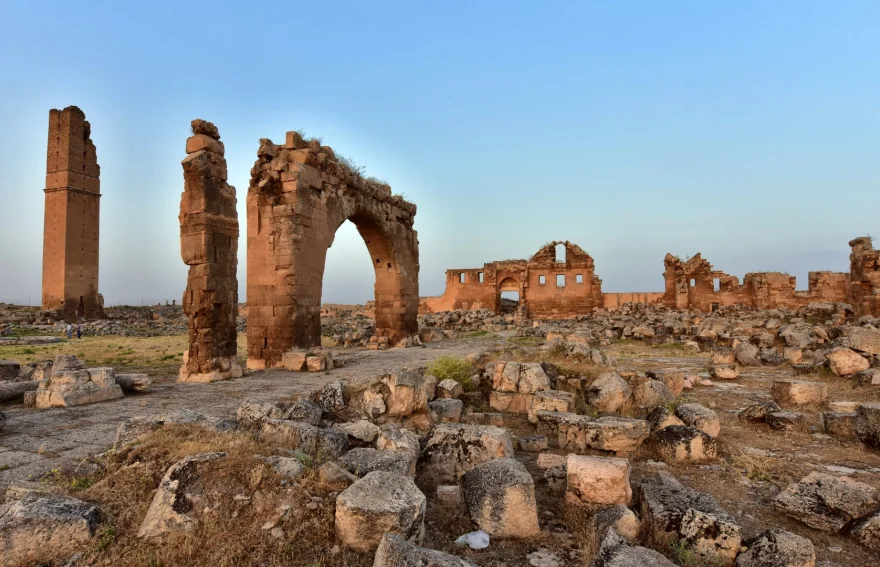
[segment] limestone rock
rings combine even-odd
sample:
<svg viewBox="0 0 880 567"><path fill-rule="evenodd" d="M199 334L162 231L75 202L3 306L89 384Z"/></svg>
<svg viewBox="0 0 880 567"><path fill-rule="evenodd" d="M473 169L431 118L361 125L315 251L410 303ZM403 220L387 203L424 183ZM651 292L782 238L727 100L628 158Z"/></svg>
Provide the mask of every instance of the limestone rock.
<svg viewBox="0 0 880 567"><path fill-rule="evenodd" d="M714 438L700 430L693 427L672 425L651 434L650 443L653 449L664 462L675 463L696 463L714 460L717 455L717 445Z"/></svg>
<svg viewBox="0 0 880 567"><path fill-rule="evenodd" d="M319 425L322 417L323 411L318 405L306 399L301 399L292 403L282 406L283 411L282 419L308 423L315 426Z"/></svg>
<svg viewBox="0 0 880 567"><path fill-rule="evenodd" d="M281 419L285 412L275 404L251 398L247 398L237 407L236 417L240 425L247 427L256 427L261 426L266 419Z"/></svg>
<svg viewBox="0 0 880 567"><path fill-rule="evenodd" d="M811 382L799 380L775 380L772 385L771 392L774 400L782 406L794 406L798 407L809 406L818 406L824 403L828 397L828 389L826 384L818 382Z"/></svg>
<svg viewBox="0 0 880 567"><path fill-rule="evenodd" d="M345 401L343 391L343 386L340 380L336 380L326 384L320 391L317 396L319 405L326 411L331 412L339 409L345 406Z"/></svg>
<svg viewBox="0 0 880 567"><path fill-rule="evenodd" d="M396 372L384 375L380 380L389 389L389 393L385 400L388 415L392 417L407 416L415 412L427 411L429 401L433 400L438 379L432 376L424 374L424 369L402 369Z"/></svg>
<svg viewBox="0 0 880 567"><path fill-rule="evenodd" d="M3 565L27 565L49 558L46 554L61 555L72 554L82 548L94 536L100 521L100 510L93 505L68 496L31 492L14 501L9 501L0 507L0 559Z"/></svg>
<svg viewBox="0 0 880 567"><path fill-rule="evenodd" d="M719 417L714 411L696 403L690 403L686 404L680 404L675 411L675 415L681 419L686 425L696 428L713 437L717 437L720 432L721 427Z"/></svg>
<svg viewBox="0 0 880 567"><path fill-rule="evenodd" d="M709 367L710 377L721 380L732 380L736 379L740 376L739 367L735 364L717 364Z"/></svg>
<svg viewBox="0 0 880 567"><path fill-rule="evenodd" d="M537 412L541 410L564 412L570 412L574 410L575 397L573 393L554 390L538 391L532 398L528 411L528 418L529 422L536 424L538 420L537 416Z"/></svg>
<svg viewBox="0 0 880 567"><path fill-rule="evenodd" d="M816 558L812 542L808 539L793 533L779 529L771 529L766 531L744 544L748 549L739 555L736 562L736 567L816 567Z"/></svg>
<svg viewBox="0 0 880 567"><path fill-rule="evenodd" d="M548 447L548 438L544 435L533 435L531 436L518 437L518 442L519 446L523 451L534 452L538 452L546 450Z"/></svg>
<svg viewBox="0 0 880 567"><path fill-rule="evenodd" d="M533 478L520 462L511 458L498 458L474 467L464 474L461 479L464 496L470 518L483 530L492 536L520 538L533 536L539 533L538 520Z"/></svg>
<svg viewBox="0 0 880 567"><path fill-rule="evenodd" d="M273 438L288 445L292 449L299 449L319 459L336 459L346 452L347 446L347 435L337 430L319 428L310 424L286 420L266 419L263 424L260 431L261 436Z"/></svg>
<svg viewBox="0 0 880 567"><path fill-rule="evenodd" d="M838 376L849 376L858 372L866 370L871 367L869 361L854 351L850 349L842 347L838 347L825 354L825 356L833 373Z"/></svg>
<svg viewBox="0 0 880 567"><path fill-rule="evenodd" d="M566 470L567 474L567 481L566 502L574 505L587 504L628 504L633 496L629 481L630 471L629 462L625 459L613 458L593 457L571 454L567 458Z"/></svg>
<svg viewBox="0 0 880 567"><path fill-rule="evenodd" d="M768 414L775 412L782 411L782 408L774 402L764 402L752 405L742 410L738 415L738 419L754 422L765 422Z"/></svg>
<svg viewBox="0 0 880 567"><path fill-rule="evenodd" d="M851 521L859 519L880 508L880 503L877 499L877 490L868 485L843 476L837 477L827 474L814 472L795 483L791 484L775 498L774 505L779 512L798 520L815 529L828 532L838 532Z"/></svg>
<svg viewBox="0 0 880 567"><path fill-rule="evenodd" d="M753 344L743 341L738 344L734 349L736 361L743 366L760 366L761 364L759 358L759 348Z"/></svg>
<svg viewBox="0 0 880 567"><path fill-rule="evenodd" d="M121 387L116 383L114 370L110 368L98 368L88 369L82 368L83 364L74 355L59 355L56 359L50 376L41 381L36 391L36 407L41 408L78 406L121 398L123 394Z"/></svg>
<svg viewBox="0 0 880 567"><path fill-rule="evenodd" d="M880 450L880 404L876 403L863 404L857 409L853 424L856 437L863 443L870 448L876 450Z"/></svg>
<svg viewBox="0 0 880 567"><path fill-rule="evenodd" d="M349 486L357 480L357 477L352 474L333 461L329 461L322 464L318 470L318 475L320 482L334 489L345 488Z"/></svg>
<svg viewBox="0 0 880 567"><path fill-rule="evenodd" d="M395 424L391 423L381 426L376 442L376 448L382 451L400 452L407 455L410 461L410 467L407 474L414 477L417 462L421 453L421 447L419 438L414 432L400 427Z"/></svg>
<svg viewBox="0 0 880 567"><path fill-rule="evenodd" d="M644 420L607 416L594 420L586 416L576 414L538 411L539 431L543 429L549 431L556 437L558 446L562 449L582 453L589 448L606 451L623 452L632 452L638 449L650 433L649 423Z"/></svg>
<svg viewBox="0 0 880 567"><path fill-rule="evenodd" d="M861 544L876 551L880 551L880 509L860 520L854 525L850 531L850 535Z"/></svg>
<svg viewBox="0 0 880 567"><path fill-rule="evenodd" d="M645 478L640 484L640 504L642 523L647 541L656 549L667 549L671 542L678 541L688 545L694 552L698 560L706 564L733 565L742 541L740 528L728 514L721 509L714 497L685 487L672 476L662 473L656 473Z"/></svg>
<svg viewBox="0 0 880 567"><path fill-rule="evenodd" d="M620 535L624 537L629 543L633 543L638 539L641 529L641 522L634 512L624 504L609 506L599 509L594 516L593 523L595 531L600 534L605 532L606 528L611 527Z"/></svg>
<svg viewBox="0 0 880 567"><path fill-rule="evenodd" d="M396 535L390 534L384 534L374 557L373 567L477 567L474 563L446 553L421 547Z"/></svg>
<svg viewBox="0 0 880 567"><path fill-rule="evenodd" d="M460 420L463 409L463 402L458 399L445 398L437 400L428 403L428 408L431 413L437 416L438 420L445 423L456 423Z"/></svg>
<svg viewBox="0 0 880 567"><path fill-rule="evenodd" d="M659 370L650 370L646 372L647 377L653 379L658 380L666 385L668 389L672 392L674 398L675 397L679 396L684 388L684 372L677 369L663 369Z"/></svg>
<svg viewBox="0 0 880 567"><path fill-rule="evenodd" d="M374 443L379 436L380 430L379 426L367 420L360 420L356 421L340 423L333 426L335 428L345 432L349 437L364 443Z"/></svg>
<svg viewBox="0 0 880 567"><path fill-rule="evenodd" d="M187 490L201 464L226 457L226 453L215 452L188 456L174 464L168 469L155 493L150 506L138 532L138 538L155 538L171 532L184 531L190 531L197 526L198 521L190 512L191 504L187 495Z"/></svg>
<svg viewBox="0 0 880 567"><path fill-rule="evenodd" d="M115 377L116 382L124 392L143 392L148 390L152 383L151 380L147 374L137 373L139 374L116 374Z"/></svg>
<svg viewBox="0 0 880 567"><path fill-rule="evenodd" d="M617 373L610 372L602 374L591 383L585 394L586 401L593 407L600 412L607 413L615 413L623 407L630 401L632 394L629 384L621 377Z"/></svg>
<svg viewBox="0 0 880 567"><path fill-rule="evenodd" d="M21 367L19 362L11 360L0 360L0 381L9 381L14 380L18 377Z"/></svg>
<svg viewBox="0 0 880 567"><path fill-rule="evenodd" d="M766 421L770 428L777 431L795 431L803 428L805 424L805 416L801 413L786 411L780 411L767 414Z"/></svg>
<svg viewBox="0 0 880 567"><path fill-rule="evenodd" d="M337 536L343 545L361 552L367 552L377 548L385 534L397 535L408 541L420 543L423 537L426 502L425 496L408 476L384 471L374 471L361 478L339 494L336 501L335 522Z"/></svg>
<svg viewBox="0 0 880 567"><path fill-rule="evenodd" d="M600 535L601 541L595 557L589 567L677 567L661 554L653 550L639 546L630 546L627 540L613 529L606 528L604 535Z"/></svg>
<svg viewBox="0 0 880 567"><path fill-rule="evenodd" d="M856 417L856 412L837 412L827 411L822 413L821 416L823 431L829 435L841 439L855 439L856 437L854 422Z"/></svg>
<svg viewBox="0 0 880 567"><path fill-rule="evenodd" d="M864 327L850 327L846 333L846 343L851 349L875 356L880 355L880 329L875 329Z"/></svg>
<svg viewBox="0 0 880 567"><path fill-rule="evenodd" d="M636 406L642 408L647 408L672 402L675 398L672 392L664 383L657 380L648 380L636 386L633 390L633 401Z"/></svg>
<svg viewBox="0 0 880 567"><path fill-rule="evenodd" d="M452 379L444 379L437 384L436 393L439 398L450 399L459 398L464 392L463 388L460 383Z"/></svg>
<svg viewBox="0 0 880 567"><path fill-rule="evenodd" d="M734 350L728 347L714 347L712 350L712 365L733 365L736 361L736 356Z"/></svg>
<svg viewBox="0 0 880 567"><path fill-rule="evenodd" d="M449 482L455 480L473 467L491 460L513 457L512 439L506 430L495 426L488 426L464 424L439 424L432 431L426 443L423 453L424 465L422 474L435 478L437 482Z"/></svg>
<svg viewBox="0 0 880 567"><path fill-rule="evenodd" d="M656 406L648 413L647 420L649 422L651 431L656 431L672 425L684 426L685 424L682 420L677 417L664 406Z"/></svg>
<svg viewBox="0 0 880 567"><path fill-rule="evenodd" d="M359 478L373 471L385 471L405 475L409 474L411 467L411 459L405 452L382 451L371 448L356 448L348 451L337 460L338 464Z"/></svg>

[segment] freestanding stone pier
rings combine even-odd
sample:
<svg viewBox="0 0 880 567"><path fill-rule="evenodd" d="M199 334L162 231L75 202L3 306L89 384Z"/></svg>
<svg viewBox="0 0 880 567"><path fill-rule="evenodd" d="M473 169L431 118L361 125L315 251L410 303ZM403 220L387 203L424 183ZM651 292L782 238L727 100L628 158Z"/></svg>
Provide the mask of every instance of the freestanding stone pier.
<svg viewBox="0 0 880 567"><path fill-rule="evenodd" d="M180 207L181 253L183 261L189 266L187 285L183 298L183 309L188 318L189 344L179 376L180 381L209 382L242 376L242 371L236 359L236 316L238 300L237 263L239 229L237 217L235 188L227 184L227 168L223 145L217 128L212 123L197 119L192 121L193 135L186 142L187 157L182 161L185 185Z"/></svg>
<svg viewBox="0 0 880 567"><path fill-rule="evenodd" d="M387 184L364 178L336 157L332 149L315 140L305 141L298 132L288 132L285 145L276 145L266 138L261 141L257 160L252 170L247 200L248 227L247 232L248 367L254 369L278 366L284 352L292 348L310 349L321 345L320 315L323 277L326 254L340 225L347 220L355 224L365 243L375 271L375 334L372 339L372 347L405 346L418 342L418 240L413 225L417 206L392 193Z"/></svg>

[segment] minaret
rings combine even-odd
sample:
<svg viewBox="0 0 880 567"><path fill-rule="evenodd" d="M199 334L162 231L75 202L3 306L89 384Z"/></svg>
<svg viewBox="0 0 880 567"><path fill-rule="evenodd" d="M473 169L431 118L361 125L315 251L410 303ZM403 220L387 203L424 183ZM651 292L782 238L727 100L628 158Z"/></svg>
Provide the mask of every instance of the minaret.
<svg viewBox="0 0 880 567"><path fill-rule="evenodd" d="M102 301L98 292L100 173L95 146L90 138L90 127L82 110L73 105L62 110L50 110L45 198L42 304L42 309L70 322L79 318L94 319L104 317Z"/></svg>

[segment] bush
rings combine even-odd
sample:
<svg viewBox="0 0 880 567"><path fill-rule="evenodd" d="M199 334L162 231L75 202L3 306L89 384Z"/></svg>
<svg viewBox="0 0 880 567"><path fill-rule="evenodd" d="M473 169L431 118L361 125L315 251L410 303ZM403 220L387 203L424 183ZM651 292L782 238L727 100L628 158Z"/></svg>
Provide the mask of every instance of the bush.
<svg viewBox="0 0 880 567"><path fill-rule="evenodd" d="M474 390L476 386L471 380L471 376L475 373L475 369L468 361L461 357L453 356L442 356L430 362L427 368L427 373L434 376L440 381L447 379L452 379L459 383L465 391L470 391Z"/></svg>

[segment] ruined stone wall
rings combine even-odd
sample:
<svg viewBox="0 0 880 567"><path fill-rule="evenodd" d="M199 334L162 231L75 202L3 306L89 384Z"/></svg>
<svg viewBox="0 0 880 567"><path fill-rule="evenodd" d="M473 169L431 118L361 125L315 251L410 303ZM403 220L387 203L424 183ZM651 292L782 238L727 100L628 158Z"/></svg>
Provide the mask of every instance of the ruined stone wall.
<svg viewBox="0 0 880 567"><path fill-rule="evenodd" d="M292 348L313 348L321 345L320 314L323 276L326 254L340 225L347 220L353 222L365 241L375 272L375 309L376 333L372 339L374 347L405 346L418 338L418 238L413 226L416 206L393 194L388 185L365 179L338 160L332 149L315 140L306 141L296 132L288 132L285 145L277 145L266 139L261 140L257 160L252 170L247 200L248 273L247 277L248 319L248 367L253 368L277 367L284 352Z"/></svg>
<svg viewBox="0 0 880 567"><path fill-rule="evenodd" d="M662 303L665 296L664 292L641 292L619 293L606 293L603 293L603 308L610 310L616 310L622 305L628 303L635 304L652 305Z"/></svg>
<svg viewBox="0 0 880 567"><path fill-rule="evenodd" d="M501 292L512 291L519 293L519 315L529 318L568 318L590 313L592 309L603 305L600 279L594 275L594 263L591 257L577 246L568 242L552 242L543 247L529 260L509 260L487 263L481 268L448 270L446 274L446 287L443 296L423 298L420 306L421 312L426 313L453 310L472 310L484 308L499 312ZM557 261L556 252L557 246L564 246L566 250L565 261Z"/></svg>
<svg viewBox="0 0 880 567"><path fill-rule="evenodd" d="M871 237L858 237L848 243L851 248L850 261L849 288L849 297L854 309L856 316L880 316L880 251L874 250Z"/></svg>
<svg viewBox="0 0 880 567"><path fill-rule="evenodd" d="M591 313L593 308L602 306L604 302L601 290L601 280L594 275L594 260L578 246L567 242L558 242L554 241L544 246L529 260L527 270L528 275L524 289L524 299L526 316L530 319L563 319ZM561 261L557 259L557 244L565 247L565 260Z"/></svg>
<svg viewBox="0 0 880 567"><path fill-rule="evenodd" d="M186 142L187 157L182 161L185 186L181 196L180 213L181 257L189 267L187 285L183 298L183 309L188 318L188 333L189 343L179 375L179 381L208 382L241 376L241 369L237 361L236 318L238 299L237 263L239 229L236 206L236 189L227 183L227 169L224 146L217 129L212 123L197 119L191 122L193 134Z"/></svg>
<svg viewBox="0 0 880 567"><path fill-rule="evenodd" d="M82 110L72 105L62 110L51 109L50 113L47 152L47 169L45 195L42 301L42 310L74 322L79 316L88 319L104 318L103 303L98 291L100 168L97 162L96 149L90 138L90 126Z"/></svg>
<svg viewBox="0 0 880 567"><path fill-rule="evenodd" d="M776 272L747 273L741 285L737 277L713 269L712 265L698 254L684 262L668 253L664 261L665 269L664 273L665 287L663 303L675 309L694 309L704 311L711 311L719 307L734 305L744 305L760 309L793 308L804 306L811 302L825 301L838 302L847 300L847 274L832 272L810 272L807 291L796 291L796 278L787 274Z"/></svg>

